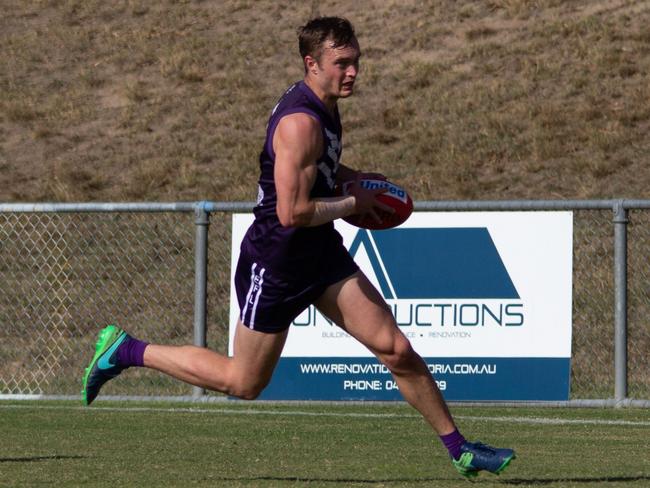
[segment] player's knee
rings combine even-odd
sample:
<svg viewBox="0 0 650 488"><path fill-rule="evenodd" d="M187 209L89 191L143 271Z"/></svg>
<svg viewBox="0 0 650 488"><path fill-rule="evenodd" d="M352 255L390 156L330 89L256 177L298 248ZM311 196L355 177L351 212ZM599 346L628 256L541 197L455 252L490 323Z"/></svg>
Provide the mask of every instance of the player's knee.
<svg viewBox="0 0 650 488"><path fill-rule="evenodd" d="M382 361L391 372L397 373L411 369L412 366L416 358L416 354L407 338L401 334L398 334L395 338L389 351L387 351L379 356Z"/></svg>
<svg viewBox="0 0 650 488"><path fill-rule="evenodd" d="M233 387L229 390L228 394L239 399L246 400L255 400L259 396L263 389L264 388L250 387Z"/></svg>
<svg viewBox="0 0 650 488"><path fill-rule="evenodd" d="M242 400L254 400L259 397L262 390L261 388L259 389L249 388L251 389L242 389L231 391L230 395Z"/></svg>
<svg viewBox="0 0 650 488"><path fill-rule="evenodd" d="M254 400L259 397L259 396L269 382L267 381L255 381L245 380L234 382L230 387L228 393L231 396L244 400Z"/></svg>

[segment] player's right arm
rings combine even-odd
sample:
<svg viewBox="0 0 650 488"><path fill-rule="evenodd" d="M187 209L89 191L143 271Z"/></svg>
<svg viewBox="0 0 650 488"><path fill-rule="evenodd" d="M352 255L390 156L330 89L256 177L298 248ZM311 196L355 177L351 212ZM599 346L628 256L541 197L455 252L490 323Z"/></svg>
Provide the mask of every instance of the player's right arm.
<svg viewBox="0 0 650 488"><path fill-rule="evenodd" d="M382 208L385 206L376 200L374 196L386 190L366 190L356 185L348 196L311 199L310 193L316 179L318 169L316 163L323 150L323 140L319 121L308 115L301 112L283 117L276 128L273 139L273 147L275 154L274 178L277 196L276 211L281 224L286 227L315 226L357 213L368 213L376 216L375 208Z"/></svg>

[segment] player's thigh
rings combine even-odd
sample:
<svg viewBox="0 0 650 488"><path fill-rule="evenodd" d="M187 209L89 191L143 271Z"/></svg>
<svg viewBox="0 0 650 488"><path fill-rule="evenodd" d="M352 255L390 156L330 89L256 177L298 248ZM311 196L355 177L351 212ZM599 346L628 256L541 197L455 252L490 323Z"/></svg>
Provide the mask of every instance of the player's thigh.
<svg viewBox="0 0 650 488"><path fill-rule="evenodd" d="M270 379L278 361L287 338L288 330L272 333L258 331L249 329L238 320L233 346L232 369L233 379L267 384Z"/></svg>
<svg viewBox="0 0 650 488"><path fill-rule="evenodd" d="M362 343L372 351L379 354L392 352L398 342L402 342L405 338L397 326L390 309L381 295L360 270L349 277L327 288L315 303L316 307L339 326Z"/></svg>

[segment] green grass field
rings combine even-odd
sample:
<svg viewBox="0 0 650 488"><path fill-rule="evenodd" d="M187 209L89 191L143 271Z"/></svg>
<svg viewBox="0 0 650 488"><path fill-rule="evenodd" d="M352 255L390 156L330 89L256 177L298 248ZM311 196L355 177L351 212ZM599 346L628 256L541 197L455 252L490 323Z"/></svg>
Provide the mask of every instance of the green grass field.
<svg viewBox="0 0 650 488"><path fill-rule="evenodd" d="M452 467L441 444L412 410L404 405L310 405L225 402L210 404L171 404L98 401L95 407L85 408L74 402L26 402L4 401L0 403L0 486L122 486L315 487L452 487L469 485ZM477 486L612 487L645 487L650 485L650 410L457 407L452 410L463 433L473 439L516 448L519 458L499 477L483 473L475 482Z"/></svg>

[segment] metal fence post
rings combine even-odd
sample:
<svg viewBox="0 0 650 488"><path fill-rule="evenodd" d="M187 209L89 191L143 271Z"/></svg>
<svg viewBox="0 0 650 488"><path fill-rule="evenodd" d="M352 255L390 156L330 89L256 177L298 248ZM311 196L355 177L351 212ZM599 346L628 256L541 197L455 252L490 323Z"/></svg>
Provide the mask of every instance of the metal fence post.
<svg viewBox="0 0 650 488"><path fill-rule="evenodd" d="M615 297L615 349L614 353L615 379L615 400L616 406L621 406L628 396L627 351L627 234L628 212L622 199L614 203L614 275Z"/></svg>
<svg viewBox="0 0 650 488"><path fill-rule="evenodd" d="M195 209L195 214L196 218L195 222L196 228L195 251L195 282L194 315L194 345L201 347L206 347L206 328L207 280L207 258L209 215L204 204L198 203ZM200 387L194 386L192 390L192 398L199 399L205 394L205 390Z"/></svg>

